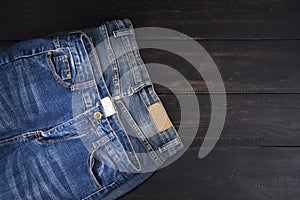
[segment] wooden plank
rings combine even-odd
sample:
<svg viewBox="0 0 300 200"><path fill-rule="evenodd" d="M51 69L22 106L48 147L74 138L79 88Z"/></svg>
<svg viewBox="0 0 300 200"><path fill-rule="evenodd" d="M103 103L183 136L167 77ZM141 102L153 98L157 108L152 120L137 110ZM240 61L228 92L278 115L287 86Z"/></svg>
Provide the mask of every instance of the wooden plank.
<svg viewBox="0 0 300 200"><path fill-rule="evenodd" d="M262 148L240 147L216 147L208 156L201 160L197 158L197 149L192 148L185 153L181 158L164 169L160 170L151 177L143 184L122 198L122 200L154 199L159 200L171 199L176 200L204 199L211 200L218 200L227 199L236 200L245 199L249 200L266 199L278 200L287 199L299 199L300 193L299 189L300 185L300 175L299 177L300 163L299 156L300 148Z"/></svg>
<svg viewBox="0 0 300 200"><path fill-rule="evenodd" d="M218 139L217 146L296 146L300 146L300 126L299 122L300 116L300 94L232 94L227 96L227 111L225 123L220 139L213 137L208 137L209 140L216 140ZM209 95L197 95L200 109L200 119L199 126L192 114L189 119L186 119L186 123L180 123L181 117L181 110L186 110L186 108L180 106L174 95L166 94L159 94L160 97L170 117L176 128L180 126L184 128L194 128L198 126L198 131L193 143L191 146L200 147L206 135L211 116L211 108ZM192 141L193 137L188 136L183 133L181 137L186 141Z"/></svg>
<svg viewBox="0 0 300 200"><path fill-rule="evenodd" d="M173 29L179 31L197 39L276 39L281 39L300 38L300 25L298 21L300 14L298 11L300 6L299 1L295 0L267 0L215 1L206 0L198 1L187 1L183 0L165 1L153 0L155 1L133 1L125 0L121 2L112 0L105 0L100 2L96 0L90 0L83 3L69 0L63 2L34 0L29 2L20 2L8 1L2 2L0 9L0 16L2 20L0 22L0 40L21 40L40 36L56 32L96 26L106 20L121 18L131 18L136 27L153 26L163 27ZM177 39L183 39L180 35Z"/></svg>
<svg viewBox="0 0 300 200"><path fill-rule="evenodd" d="M223 80L227 93L300 93L300 76L299 72L300 62L300 41L199 41L213 59L217 66ZM176 70L186 78L193 87L196 93L207 93L208 90L203 79L192 65L178 55L173 54L169 52L156 50L141 50L145 63L159 63L167 65ZM193 56L193 61L198 62L200 67L207 63L201 61L194 52L186 52L188 55ZM180 93L181 92L187 93L192 92L189 88L183 87L176 87L175 90ZM171 79L170 85L180 85L176 79L170 74L165 75ZM164 87L157 87L160 93L168 92ZM173 44L180 46L181 41ZM219 92L217 87L212 92ZM162 70L160 77L166 70Z"/></svg>

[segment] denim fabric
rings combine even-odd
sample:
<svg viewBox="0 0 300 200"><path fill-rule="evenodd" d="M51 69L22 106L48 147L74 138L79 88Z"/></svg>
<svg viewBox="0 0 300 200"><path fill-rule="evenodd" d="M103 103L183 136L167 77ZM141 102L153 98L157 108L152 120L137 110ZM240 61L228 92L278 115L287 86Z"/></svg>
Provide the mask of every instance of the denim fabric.
<svg viewBox="0 0 300 200"><path fill-rule="evenodd" d="M144 171L151 171L155 170L159 167L172 155L182 148L182 143L173 125L169 128L163 131L158 131L148 111L149 106L156 104L161 102L154 89L146 68L141 58L135 38L133 26L130 20L127 19L123 20L116 20L107 22L103 25L97 28L90 28L83 31L92 39L100 61L99 76L103 75L104 79L115 106L118 111L120 119L126 131L134 144L142 144L143 148L135 149L142 164ZM149 163L149 157L156 164Z"/></svg>
<svg viewBox="0 0 300 200"><path fill-rule="evenodd" d="M164 112L161 102L155 92L147 71L138 51L131 22L127 20L117 20L104 23L98 27L20 42L0 52L0 195L0 199L115 199L134 188L146 179L170 157L182 148L182 143L173 125L169 123L161 129L155 117L155 111Z"/></svg>

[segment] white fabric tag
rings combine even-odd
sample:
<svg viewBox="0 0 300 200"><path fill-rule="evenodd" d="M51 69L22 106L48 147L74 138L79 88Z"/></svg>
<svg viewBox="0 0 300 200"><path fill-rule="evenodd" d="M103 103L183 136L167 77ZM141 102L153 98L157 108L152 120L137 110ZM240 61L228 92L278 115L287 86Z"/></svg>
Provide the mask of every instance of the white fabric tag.
<svg viewBox="0 0 300 200"><path fill-rule="evenodd" d="M104 111L106 117L108 117L116 113L116 112L113 106L111 99L108 97L104 97L106 98L101 99L101 103L103 107Z"/></svg>

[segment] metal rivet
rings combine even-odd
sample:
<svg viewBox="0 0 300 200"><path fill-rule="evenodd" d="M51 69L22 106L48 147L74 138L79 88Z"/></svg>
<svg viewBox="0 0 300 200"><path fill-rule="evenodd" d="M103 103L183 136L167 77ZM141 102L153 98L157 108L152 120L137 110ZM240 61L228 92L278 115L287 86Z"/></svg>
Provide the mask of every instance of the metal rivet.
<svg viewBox="0 0 300 200"><path fill-rule="evenodd" d="M104 187L102 185L98 185L98 189L100 190Z"/></svg>
<svg viewBox="0 0 300 200"><path fill-rule="evenodd" d="M71 73L69 71L66 75L66 78L71 78Z"/></svg>
<svg viewBox="0 0 300 200"><path fill-rule="evenodd" d="M48 51L47 54L49 56L53 53L50 51Z"/></svg>
<svg viewBox="0 0 300 200"><path fill-rule="evenodd" d="M64 58L67 59L68 59L68 55L64 55Z"/></svg>
<svg viewBox="0 0 300 200"><path fill-rule="evenodd" d="M103 115L99 112L95 112L94 114L94 118L98 120L100 120L102 116Z"/></svg>
<svg viewBox="0 0 300 200"><path fill-rule="evenodd" d="M35 137L38 138L40 137L41 131L39 130L37 130L35 134Z"/></svg>

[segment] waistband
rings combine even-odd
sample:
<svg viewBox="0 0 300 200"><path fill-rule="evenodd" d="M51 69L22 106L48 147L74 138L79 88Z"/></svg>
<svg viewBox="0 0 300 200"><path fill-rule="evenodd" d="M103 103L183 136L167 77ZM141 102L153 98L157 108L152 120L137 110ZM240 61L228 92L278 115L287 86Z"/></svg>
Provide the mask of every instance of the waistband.
<svg viewBox="0 0 300 200"><path fill-rule="evenodd" d="M94 28L90 28L72 32L64 32L56 34L56 35L43 38L33 39L19 42L5 49L0 50L0 66L6 63L26 57L60 48L71 46L78 34L82 34L91 39L93 44L96 48L96 52L92 52L92 48L87 48L88 53L97 54L100 61L97 71L94 71L96 77L98 81L105 81L100 77L110 77L105 80L106 88L100 88L105 94L110 93L113 98L118 98L129 95L135 92L146 85L151 85L151 81L139 53L139 49L135 39L135 35L132 23L128 18L123 20L119 20L107 21L98 27ZM82 37L85 43L88 43L87 38Z"/></svg>
<svg viewBox="0 0 300 200"><path fill-rule="evenodd" d="M135 35L132 23L128 18L123 20L119 20L107 21L99 27L85 29L81 30L86 33L92 40L99 58L101 67L98 70L98 76L102 76L106 77L105 83L113 99L117 99L130 95L146 85L151 85L151 81L148 73L139 53L139 49L135 39Z"/></svg>

